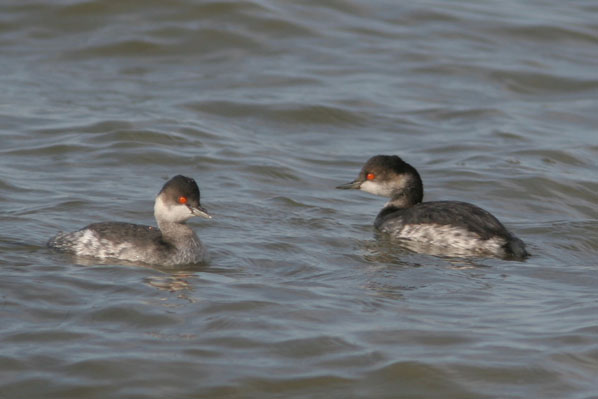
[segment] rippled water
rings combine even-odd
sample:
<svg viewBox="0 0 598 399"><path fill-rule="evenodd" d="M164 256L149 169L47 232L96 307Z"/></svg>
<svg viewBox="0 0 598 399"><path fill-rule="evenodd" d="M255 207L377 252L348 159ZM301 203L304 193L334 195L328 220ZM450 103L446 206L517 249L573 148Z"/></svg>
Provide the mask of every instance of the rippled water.
<svg viewBox="0 0 598 399"><path fill-rule="evenodd" d="M598 398L598 211L598 134L598 8L593 1L537 1L521 2L427 1L410 4L385 1L144 1L66 0L49 2L9 0L0 4L0 221L0 397L123 398L154 397L369 398ZM533 256L524 262L447 258L411 253L376 238L371 224L384 199L333 188L353 178L366 158L379 153L398 154L421 171L428 200L453 199L471 201L491 211L525 242ZM59 230L74 230L94 221L115 220L153 224L152 199L167 178L179 173L195 177L202 191L202 202L215 219L190 222L211 252L210 264L177 271L79 261L45 249L45 241Z"/></svg>

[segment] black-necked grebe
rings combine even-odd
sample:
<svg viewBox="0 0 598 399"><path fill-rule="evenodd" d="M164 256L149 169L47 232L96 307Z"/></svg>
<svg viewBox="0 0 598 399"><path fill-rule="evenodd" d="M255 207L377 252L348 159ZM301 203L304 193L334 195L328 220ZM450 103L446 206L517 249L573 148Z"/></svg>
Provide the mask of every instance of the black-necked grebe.
<svg viewBox="0 0 598 399"><path fill-rule="evenodd" d="M339 189L355 189L390 198L376 218L374 224L377 229L397 238L404 239L408 248L428 248L433 254L464 255L489 255L499 257L510 257L520 259L528 256L524 243L512 234L490 213L472 204L454 201L445 201L423 202L423 185L419 173L410 165L397 156L378 155L369 159L363 167L357 179L352 182L338 186ZM438 250L445 247L446 251ZM412 243L425 245L411 245Z"/></svg>
<svg viewBox="0 0 598 399"><path fill-rule="evenodd" d="M200 193L196 182L190 178L178 175L168 181L157 195L154 207L154 215L159 228L122 222L105 222L91 224L80 230L69 233L60 233L48 241L49 247L81 256L89 256L104 259L115 259L157 265L170 266L203 262L206 257L206 251L197 235L184 223L190 218L196 216L212 218L200 204Z"/></svg>

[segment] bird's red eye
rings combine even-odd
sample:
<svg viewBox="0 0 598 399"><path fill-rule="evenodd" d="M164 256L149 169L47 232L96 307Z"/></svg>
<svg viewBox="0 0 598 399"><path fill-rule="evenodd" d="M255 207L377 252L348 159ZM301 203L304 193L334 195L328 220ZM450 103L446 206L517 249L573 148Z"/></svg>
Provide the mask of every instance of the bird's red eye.
<svg viewBox="0 0 598 399"><path fill-rule="evenodd" d="M178 198L178 202L181 204L186 204L187 202L187 197L183 196L181 196Z"/></svg>
<svg viewBox="0 0 598 399"><path fill-rule="evenodd" d="M368 173L366 176L367 180L373 180L375 179L375 175L372 173Z"/></svg>

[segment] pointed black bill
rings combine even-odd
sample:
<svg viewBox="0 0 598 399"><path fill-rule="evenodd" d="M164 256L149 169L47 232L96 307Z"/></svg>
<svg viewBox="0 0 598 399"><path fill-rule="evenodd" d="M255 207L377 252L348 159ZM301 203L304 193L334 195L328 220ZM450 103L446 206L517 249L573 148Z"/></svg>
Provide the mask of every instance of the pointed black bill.
<svg viewBox="0 0 598 399"><path fill-rule="evenodd" d="M189 208L194 216L199 216L204 218L211 219L212 217L213 216L209 215L206 209L200 206L196 207L192 207L190 206Z"/></svg>
<svg viewBox="0 0 598 399"><path fill-rule="evenodd" d="M339 189L359 189L362 183L362 182L358 180L354 180L354 181L340 185L335 188Z"/></svg>

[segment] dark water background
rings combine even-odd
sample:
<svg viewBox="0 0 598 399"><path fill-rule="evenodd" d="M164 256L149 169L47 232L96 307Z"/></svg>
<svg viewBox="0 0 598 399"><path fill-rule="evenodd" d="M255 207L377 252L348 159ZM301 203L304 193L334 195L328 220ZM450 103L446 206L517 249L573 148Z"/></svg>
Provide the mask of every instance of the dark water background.
<svg viewBox="0 0 598 399"><path fill-rule="evenodd" d="M598 130L598 4L593 1L264 1L3 0L0 9L0 398L351 398L598 398ZM410 253L376 239L371 223L385 200L362 193L334 190L335 185L351 180L368 157L381 153L400 155L421 171L428 200L451 199L473 202L491 211L525 242L533 256L523 263L489 259L453 259ZM168 271L151 268L82 262L47 250L44 242L59 230L74 230L94 221L115 220L153 224L152 199L167 178L179 173L195 177L202 191L202 202L215 219L190 221L210 251L211 263L190 270Z"/></svg>

